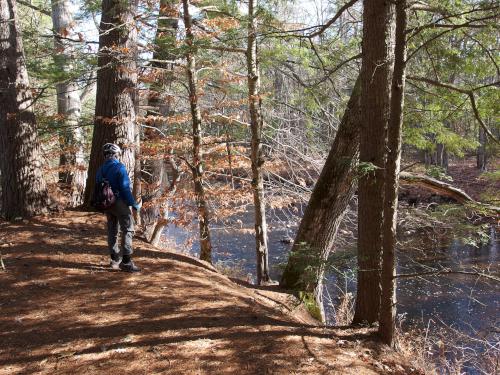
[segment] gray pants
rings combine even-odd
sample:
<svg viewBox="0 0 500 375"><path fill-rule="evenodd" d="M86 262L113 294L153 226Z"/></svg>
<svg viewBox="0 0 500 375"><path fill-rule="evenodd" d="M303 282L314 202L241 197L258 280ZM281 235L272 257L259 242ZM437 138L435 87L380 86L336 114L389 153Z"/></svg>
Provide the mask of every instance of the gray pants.
<svg viewBox="0 0 500 375"><path fill-rule="evenodd" d="M107 221L108 242L108 246L112 260L118 260L119 258L120 250L117 243L118 231L121 230L121 247L124 255L130 256L133 252L132 245L132 241L134 233L134 223L131 211L124 201L120 199L118 199L112 208L106 211Z"/></svg>

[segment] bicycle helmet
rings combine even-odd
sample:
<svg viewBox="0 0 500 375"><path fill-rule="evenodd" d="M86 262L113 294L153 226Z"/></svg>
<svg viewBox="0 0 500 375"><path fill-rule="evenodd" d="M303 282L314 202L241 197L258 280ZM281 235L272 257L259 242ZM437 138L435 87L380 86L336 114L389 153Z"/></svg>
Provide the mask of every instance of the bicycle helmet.
<svg viewBox="0 0 500 375"><path fill-rule="evenodd" d="M114 155L120 156L122 152L119 146L115 144L111 143L106 143L103 147L103 151L104 155L107 159L109 157L116 156Z"/></svg>

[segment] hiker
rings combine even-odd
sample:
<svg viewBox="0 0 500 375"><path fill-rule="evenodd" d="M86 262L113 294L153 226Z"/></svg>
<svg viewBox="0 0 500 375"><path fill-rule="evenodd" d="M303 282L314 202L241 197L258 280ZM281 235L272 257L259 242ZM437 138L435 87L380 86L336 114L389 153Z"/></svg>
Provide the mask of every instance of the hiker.
<svg viewBox="0 0 500 375"><path fill-rule="evenodd" d="M108 181L114 196L115 200L111 207L104 210L107 217L107 224L108 246L111 258L110 264L111 268L116 270L120 269L127 272L139 272L140 270L132 261L131 256L133 252L132 245L132 240L134 232L134 223L130 207L137 211L140 211L140 206L135 200L131 192L130 181L125 165L119 161L122 151L118 145L111 143L106 143L103 147L105 162L98 170L96 174L96 184L99 185L104 180ZM120 250L117 242L118 230L120 227L122 235L121 243L123 258L120 257Z"/></svg>

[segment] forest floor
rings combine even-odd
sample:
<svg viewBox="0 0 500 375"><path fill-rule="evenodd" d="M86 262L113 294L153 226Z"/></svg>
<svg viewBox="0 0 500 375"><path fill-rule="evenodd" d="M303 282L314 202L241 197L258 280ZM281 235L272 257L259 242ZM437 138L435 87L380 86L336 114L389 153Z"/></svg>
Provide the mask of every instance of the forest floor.
<svg viewBox="0 0 500 375"><path fill-rule="evenodd" d="M59 214L11 223L0 222L0 248L3 264L0 270L0 374L124 374L220 374L225 373L256 374L356 374L388 373L399 374L419 373L393 352L374 342L372 329L326 328L320 326L287 294L272 288L258 288L238 283L219 273L211 266L194 258L154 248L139 240L135 240L135 261L144 271L135 275L109 269L104 230L105 222L103 215L74 211L65 211Z"/></svg>
<svg viewBox="0 0 500 375"><path fill-rule="evenodd" d="M480 201L484 200L483 194L487 194L498 197L498 193L500 190L500 179L491 180L485 177L483 172L476 168L476 158L465 158L467 159L460 160L450 163L448 170L448 174L453 178L453 182L451 184L465 191L474 199ZM491 172L500 171L500 158L492 158L489 161L488 170Z"/></svg>

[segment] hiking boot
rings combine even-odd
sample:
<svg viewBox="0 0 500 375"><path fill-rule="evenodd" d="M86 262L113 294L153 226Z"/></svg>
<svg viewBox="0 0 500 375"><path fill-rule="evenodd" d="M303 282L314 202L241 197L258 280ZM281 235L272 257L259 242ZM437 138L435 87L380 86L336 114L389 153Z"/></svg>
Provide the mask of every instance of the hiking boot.
<svg viewBox="0 0 500 375"><path fill-rule="evenodd" d="M140 269L131 261L127 263L123 263L123 260L119 265L119 267L122 271L127 272L140 272Z"/></svg>
<svg viewBox="0 0 500 375"><path fill-rule="evenodd" d="M120 257L119 259L115 261L116 260L111 259L110 264L111 269L116 270L120 270L120 264L122 260L121 259Z"/></svg>

